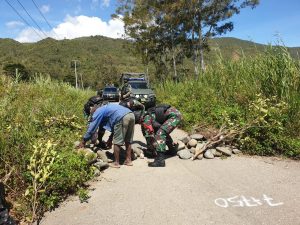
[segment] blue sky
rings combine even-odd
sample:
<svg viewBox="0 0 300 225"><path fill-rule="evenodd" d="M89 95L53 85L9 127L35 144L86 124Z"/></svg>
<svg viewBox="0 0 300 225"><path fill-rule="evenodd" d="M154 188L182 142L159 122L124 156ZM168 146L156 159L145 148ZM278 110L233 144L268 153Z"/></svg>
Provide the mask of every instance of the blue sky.
<svg viewBox="0 0 300 225"><path fill-rule="evenodd" d="M32 42L37 41L47 36L59 39L66 38L74 38L82 36L98 35L102 35L114 38L119 37L124 33L121 21L112 20L110 16L114 12L117 0L19 0L27 11L44 32L35 27L35 31L26 24L7 3L6 1L10 3L31 26L36 26L20 5L17 0L2 0L0 2L1 13L0 16L0 38L12 38L21 42ZM300 47L300 0L287 0L283 1L275 0L261 0L260 5L253 10L249 9L243 9L240 14L233 17L234 26L234 30L223 36L233 37L265 44L271 43L275 44L279 40L289 47ZM36 3L54 30L49 27L34 5L34 1Z"/></svg>

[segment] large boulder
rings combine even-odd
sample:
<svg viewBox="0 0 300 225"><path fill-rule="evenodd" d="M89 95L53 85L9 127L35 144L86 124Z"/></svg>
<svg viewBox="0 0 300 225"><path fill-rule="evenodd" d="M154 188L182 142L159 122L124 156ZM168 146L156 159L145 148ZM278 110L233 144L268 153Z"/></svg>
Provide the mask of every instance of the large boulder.
<svg viewBox="0 0 300 225"><path fill-rule="evenodd" d="M77 152L79 154L85 155L84 156L87 160L92 161L96 159L97 158L97 154L92 151L91 149L87 148L80 148L82 149L78 149Z"/></svg>
<svg viewBox="0 0 300 225"><path fill-rule="evenodd" d="M182 141L179 140L177 143L178 145L178 151L185 149L186 146L185 145Z"/></svg>
<svg viewBox="0 0 300 225"><path fill-rule="evenodd" d="M136 157L140 157L142 152L140 148L138 146L134 145L133 147L132 145L132 151L138 156Z"/></svg>
<svg viewBox="0 0 300 225"><path fill-rule="evenodd" d="M218 151L214 148L212 149L210 149L210 150L215 157L221 157L222 155L222 153Z"/></svg>
<svg viewBox="0 0 300 225"><path fill-rule="evenodd" d="M204 139L204 136L200 134L194 134L190 135L191 140L192 139L196 139L194 140L200 141Z"/></svg>
<svg viewBox="0 0 300 225"><path fill-rule="evenodd" d="M189 150L185 149L184 150L178 151L177 154L179 157L179 158L184 159L189 159L193 156L190 152Z"/></svg>
<svg viewBox="0 0 300 225"><path fill-rule="evenodd" d="M96 167L94 167L94 177L97 177L101 175L101 171Z"/></svg>
<svg viewBox="0 0 300 225"><path fill-rule="evenodd" d="M243 152L239 150L240 149L234 148L233 147L232 152L235 154L241 154Z"/></svg>
<svg viewBox="0 0 300 225"><path fill-rule="evenodd" d="M210 149L209 149L205 151L204 156L205 158L210 159L214 159L214 156Z"/></svg>
<svg viewBox="0 0 300 225"><path fill-rule="evenodd" d="M192 154L196 154L195 153L196 148L194 147L190 148L189 150Z"/></svg>
<svg viewBox="0 0 300 225"><path fill-rule="evenodd" d="M202 153L198 155L197 158L197 159L202 160L203 158L203 153Z"/></svg>
<svg viewBox="0 0 300 225"><path fill-rule="evenodd" d="M206 143L198 143L196 146L195 151L197 154L200 150L200 154L204 152L206 150L204 149L203 148L205 144Z"/></svg>
<svg viewBox="0 0 300 225"><path fill-rule="evenodd" d="M105 152L104 152L100 150L98 150L97 153L98 158L99 158L104 162L109 162L109 160Z"/></svg>
<svg viewBox="0 0 300 225"><path fill-rule="evenodd" d="M228 147L216 147L216 150L227 156L231 156L232 154L232 152L230 148Z"/></svg>
<svg viewBox="0 0 300 225"><path fill-rule="evenodd" d="M100 170L100 171L109 167L109 166L108 162L105 162L101 160L97 161L97 162L93 164L96 168Z"/></svg>
<svg viewBox="0 0 300 225"><path fill-rule="evenodd" d="M189 148L194 147L196 147L197 143L198 143L197 140L193 139L191 139L188 143L187 145Z"/></svg>
<svg viewBox="0 0 300 225"><path fill-rule="evenodd" d="M186 136L180 139L179 140L185 144L185 145L192 139L188 136Z"/></svg>

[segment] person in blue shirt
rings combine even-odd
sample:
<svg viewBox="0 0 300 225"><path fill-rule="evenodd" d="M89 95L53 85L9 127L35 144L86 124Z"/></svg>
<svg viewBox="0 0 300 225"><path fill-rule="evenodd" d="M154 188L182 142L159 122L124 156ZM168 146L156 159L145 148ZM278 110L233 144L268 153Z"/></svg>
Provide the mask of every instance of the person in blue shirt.
<svg viewBox="0 0 300 225"><path fill-rule="evenodd" d="M131 144L133 139L135 120L134 114L127 108L117 104L108 104L97 108L93 114L92 119L84 136L82 141L79 145L78 148L84 147L87 141L91 140L92 136L96 132L98 128L101 129L103 128L113 133L113 144L114 156L115 160L111 167L120 168L119 158L119 154L121 146L125 143L126 153L126 158L124 164L128 166L132 166L131 155Z"/></svg>

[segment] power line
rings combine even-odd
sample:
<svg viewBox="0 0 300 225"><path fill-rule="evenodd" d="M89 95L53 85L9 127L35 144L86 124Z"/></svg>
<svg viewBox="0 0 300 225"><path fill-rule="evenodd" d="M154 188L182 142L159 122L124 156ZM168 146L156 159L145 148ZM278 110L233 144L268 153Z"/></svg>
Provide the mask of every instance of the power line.
<svg viewBox="0 0 300 225"><path fill-rule="evenodd" d="M32 17L28 12L21 2L18 0L17 1L21 6L27 14L31 19L33 22L45 36L48 37L48 36L41 28Z"/></svg>
<svg viewBox="0 0 300 225"><path fill-rule="evenodd" d="M53 30L54 33L57 39L59 39L59 38L55 31L54 30L54 29L50 24L43 14L34 0L32 0L32 1L36 8L39 12L42 17L43 17L45 21L48 25L51 30Z"/></svg>
<svg viewBox="0 0 300 225"><path fill-rule="evenodd" d="M32 28L35 33L42 39L44 38L35 30L35 28L30 25L19 13L10 3L11 2L9 2L6 0L5 0L6 2L15 12L28 26Z"/></svg>

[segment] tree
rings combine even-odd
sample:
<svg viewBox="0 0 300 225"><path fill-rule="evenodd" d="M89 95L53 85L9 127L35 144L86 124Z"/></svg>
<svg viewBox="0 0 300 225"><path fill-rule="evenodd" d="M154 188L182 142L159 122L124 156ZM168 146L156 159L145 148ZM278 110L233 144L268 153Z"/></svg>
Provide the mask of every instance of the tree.
<svg viewBox="0 0 300 225"><path fill-rule="evenodd" d="M213 37L224 34L233 30L233 23L229 19L234 15L240 13L241 9L249 6L253 8L258 4L259 4L259 0L191 0L182 0L181 3L181 7L185 13L181 15L183 15L184 26L185 32L190 35L189 40L191 40L191 47L195 69L195 75L198 76L199 74L199 70L198 66L200 65L203 72L205 70L205 66L203 56L204 50L209 50L208 40Z"/></svg>
<svg viewBox="0 0 300 225"><path fill-rule="evenodd" d="M119 0L119 6L116 12L125 24L125 33L135 42L138 52L143 54L146 47L148 54L146 58L151 60L152 54L161 54L167 56L170 54L172 59L175 77L177 76L176 67L176 63L177 53L183 53L187 57L193 57L195 76L198 77L200 73L199 66L204 72L205 66L203 54L205 50L209 50L208 40L213 37L232 31L233 27L233 23L229 19L234 15L240 13L241 8L249 7L253 8L259 4L259 0ZM180 59L181 54L177 54Z"/></svg>
<svg viewBox="0 0 300 225"><path fill-rule="evenodd" d="M184 56L181 41L185 38L185 34L182 31L178 30L180 20L176 19L176 12L171 10L175 8L178 12L178 7L176 8L176 2L164 2L156 0L143 0L145 1L137 0L119 0L120 5L116 13L121 16L125 23L125 32L133 41L135 45L137 53L141 55L144 64L148 64L149 61L153 62L156 68L156 72L162 74L167 74L171 66L173 69L173 78L177 81L177 64L182 63ZM162 68L164 68L164 73L162 69Z"/></svg>
<svg viewBox="0 0 300 225"><path fill-rule="evenodd" d="M10 64L6 64L3 68L5 76L6 75L14 78L18 78L22 80L28 81L30 78L29 73L24 65L23 65L19 63L14 63Z"/></svg>

